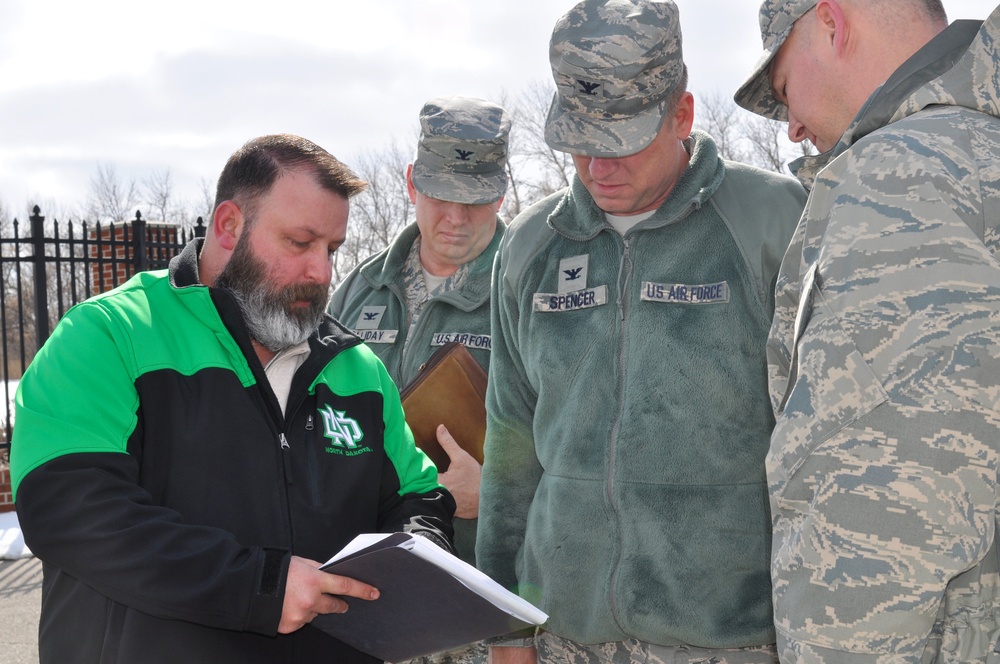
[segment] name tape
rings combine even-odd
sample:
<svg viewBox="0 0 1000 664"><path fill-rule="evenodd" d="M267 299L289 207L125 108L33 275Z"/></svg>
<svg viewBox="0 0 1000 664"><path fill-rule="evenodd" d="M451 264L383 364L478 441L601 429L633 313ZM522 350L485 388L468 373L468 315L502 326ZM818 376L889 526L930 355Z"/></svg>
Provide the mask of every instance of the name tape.
<svg viewBox="0 0 1000 664"><path fill-rule="evenodd" d="M368 343L376 343L391 344L395 343L398 334L398 330L367 330L357 329L353 332L360 337L364 341Z"/></svg>
<svg viewBox="0 0 1000 664"><path fill-rule="evenodd" d="M553 294L537 293L533 295L533 310L537 312L564 312L590 308L607 304L607 286L603 285L595 288L579 290L570 292Z"/></svg>

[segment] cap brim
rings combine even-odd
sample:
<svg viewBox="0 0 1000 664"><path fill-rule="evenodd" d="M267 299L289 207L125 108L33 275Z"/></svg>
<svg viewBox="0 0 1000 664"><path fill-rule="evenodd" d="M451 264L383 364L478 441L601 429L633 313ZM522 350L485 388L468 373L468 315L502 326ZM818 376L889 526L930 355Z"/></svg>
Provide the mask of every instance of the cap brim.
<svg viewBox="0 0 1000 664"><path fill-rule="evenodd" d="M567 153L592 157L617 158L637 153L647 147L657 135L663 122L669 100L666 98L648 110L623 118L604 118L596 119L564 110L559 103L557 93L550 107L545 126L545 141L551 148Z"/></svg>
<svg viewBox="0 0 1000 664"><path fill-rule="evenodd" d="M427 167L418 160L413 164L411 179L416 190L423 195L440 200L470 205L481 205L494 203L504 196L507 184L507 173L501 169L489 174L462 174L446 173Z"/></svg>
<svg viewBox="0 0 1000 664"><path fill-rule="evenodd" d="M787 121L787 107L774 97L769 74L770 65L778 51L788 35L790 28L776 43L772 50L764 52L756 64L752 73L736 92L734 96L734 101L743 108L761 116L778 121Z"/></svg>

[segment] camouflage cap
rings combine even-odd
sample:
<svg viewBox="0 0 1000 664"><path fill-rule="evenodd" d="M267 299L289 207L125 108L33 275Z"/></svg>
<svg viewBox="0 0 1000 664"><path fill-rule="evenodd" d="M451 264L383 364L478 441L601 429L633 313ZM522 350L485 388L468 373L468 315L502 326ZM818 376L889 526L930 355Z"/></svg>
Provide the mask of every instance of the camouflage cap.
<svg viewBox="0 0 1000 664"><path fill-rule="evenodd" d="M670 95L681 79L683 70L682 43L678 9L671 0L583 0L556 22L550 42L550 59L556 90L546 123L545 140L551 148L565 152L595 157L619 157L637 153L649 145L658 133L666 113Z"/></svg>
<svg viewBox="0 0 1000 664"><path fill-rule="evenodd" d="M764 50L752 73L735 94L734 99L738 105L752 112L774 120L787 121L787 107L774 97L769 74L770 63L778 52L791 31L794 23L817 4L817 0L764 0L759 11L759 21Z"/></svg>
<svg viewBox="0 0 1000 664"><path fill-rule="evenodd" d="M505 110L496 104L473 98L453 96L432 99L425 103L420 113L420 137L411 176L414 187L423 195L441 200L476 205L492 203L501 199L506 191L507 181L506 164L510 119Z"/></svg>

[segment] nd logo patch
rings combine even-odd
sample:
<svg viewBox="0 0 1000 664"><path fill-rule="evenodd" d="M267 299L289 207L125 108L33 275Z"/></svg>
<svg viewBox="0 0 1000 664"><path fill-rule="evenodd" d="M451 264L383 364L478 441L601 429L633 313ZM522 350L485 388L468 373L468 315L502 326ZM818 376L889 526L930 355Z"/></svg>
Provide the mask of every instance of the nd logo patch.
<svg viewBox="0 0 1000 664"><path fill-rule="evenodd" d="M319 410L324 426L324 436L330 439L332 445L348 449L356 449L364 436L356 419L346 417L346 411L335 411L330 405L326 405L324 409Z"/></svg>

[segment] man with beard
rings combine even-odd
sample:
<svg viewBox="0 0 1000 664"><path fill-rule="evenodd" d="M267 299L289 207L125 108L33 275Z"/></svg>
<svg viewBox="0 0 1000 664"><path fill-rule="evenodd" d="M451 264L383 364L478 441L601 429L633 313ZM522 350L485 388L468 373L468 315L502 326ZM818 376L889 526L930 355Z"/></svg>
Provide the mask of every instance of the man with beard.
<svg viewBox="0 0 1000 664"><path fill-rule="evenodd" d="M318 571L319 564L360 532L410 531L451 549L453 498L438 483L434 465L413 446L395 388L380 361L357 338L324 314L330 293L331 256L345 239L350 198L366 185L324 149L298 137L283 135L254 139L232 155L219 179L214 215L206 239L193 241L164 271L141 273L116 290L86 301L68 312L24 375L17 398L17 431L12 444L12 472L19 518L27 543L43 562L44 587L39 636L40 662L365 662L374 660L307 624L318 614L345 612L353 601L377 601L378 590L362 582Z"/></svg>

